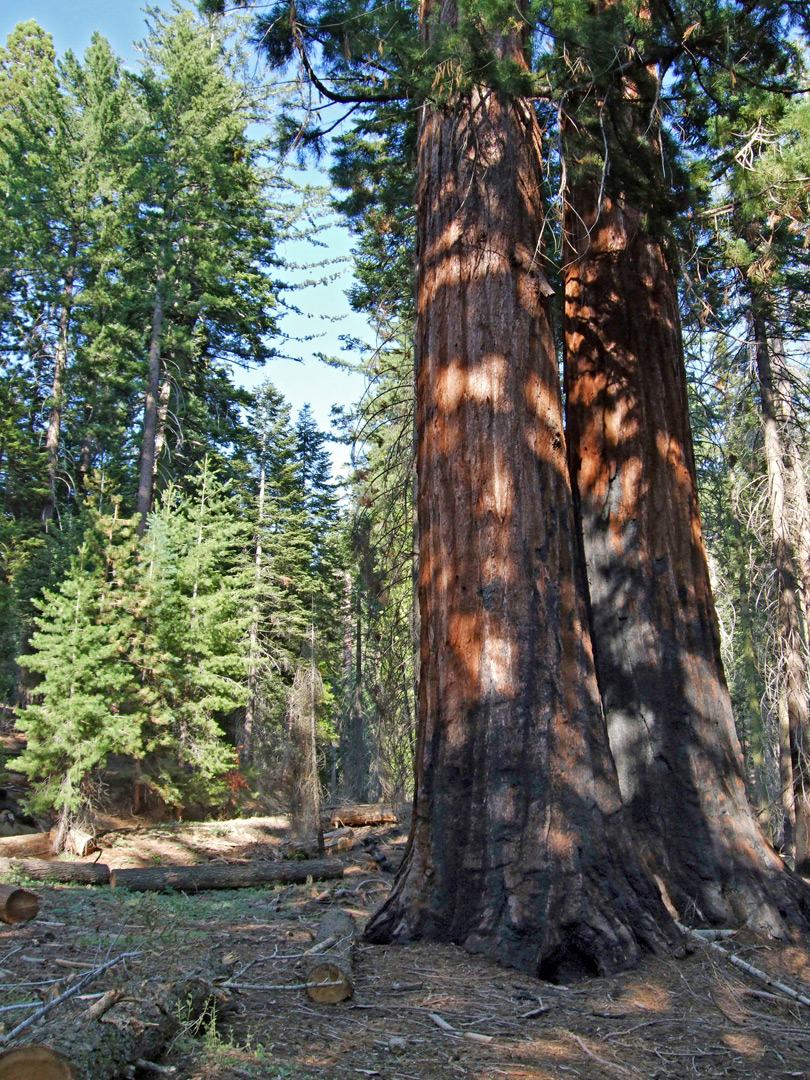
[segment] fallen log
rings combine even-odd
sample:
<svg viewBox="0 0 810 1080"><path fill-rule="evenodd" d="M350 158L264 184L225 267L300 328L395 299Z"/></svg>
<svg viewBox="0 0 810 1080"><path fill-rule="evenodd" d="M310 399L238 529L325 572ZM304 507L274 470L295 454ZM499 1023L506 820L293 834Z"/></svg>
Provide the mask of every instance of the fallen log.
<svg viewBox="0 0 810 1080"><path fill-rule="evenodd" d="M210 998L217 992L212 980L220 973L204 959L184 969L175 966L166 977L137 982L132 980L138 965L133 965L126 977L127 990L102 1018L90 1019L78 1000L63 1004L32 1032L32 1044L15 1047L0 1056L0 1080L105 1080L122 1074L138 1061L157 1058L184 1022L193 1022L202 1015Z"/></svg>
<svg viewBox="0 0 810 1080"><path fill-rule="evenodd" d="M334 808L330 811L329 820L332 830L341 827L359 827L390 823L398 823L399 817L392 807L381 804L360 804L350 806Z"/></svg>
<svg viewBox="0 0 810 1080"><path fill-rule="evenodd" d="M351 997L353 992L352 961L356 935L356 925L354 917L338 908L331 908L321 922L314 946L310 951L305 981L307 994L312 1001L319 1003L336 1003Z"/></svg>
<svg viewBox="0 0 810 1080"><path fill-rule="evenodd" d="M110 877L110 870L106 864L88 864L29 858L0 858L0 876L14 872L21 873L29 878L40 881L52 880L62 882L93 884L108 884Z"/></svg>
<svg viewBox="0 0 810 1080"><path fill-rule="evenodd" d="M323 834L324 849L327 856L350 850L355 846L356 840L355 831L351 828L340 828ZM293 844L286 850L289 854L284 857L294 857L299 854L308 857L316 857L318 850L317 840L307 843Z"/></svg>
<svg viewBox="0 0 810 1080"><path fill-rule="evenodd" d="M73 1069L68 1059L45 1045L31 1045L16 1048L0 1053L0 1080L77 1080L78 1075Z"/></svg>
<svg viewBox="0 0 810 1080"><path fill-rule="evenodd" d="M36 917L38 910L38 899L34 894L16 886L0 885L0 920L9 924L14 924L29 921Z"/></svg>
<svg viewBox="0 0 810 1080"><path fill-rule="evenodd" d="M322 880L343 877L343 865L337 860L320 859L282 862L214 863L190 866L167 866L112 870L110 874L110 887L125 887L134 891L160 891L168 889L191 892L208 890L253 887L268 884L286 884L305 883L307 879Z"/></svg>
<svg viewBox="0 0 810 1080"><path fill-rule="evenodd" d="M0 837L0 857L5 858L29 855L34 856L48 854L51 849L51 835L47 832L36 832L24 834Z"/></svg>

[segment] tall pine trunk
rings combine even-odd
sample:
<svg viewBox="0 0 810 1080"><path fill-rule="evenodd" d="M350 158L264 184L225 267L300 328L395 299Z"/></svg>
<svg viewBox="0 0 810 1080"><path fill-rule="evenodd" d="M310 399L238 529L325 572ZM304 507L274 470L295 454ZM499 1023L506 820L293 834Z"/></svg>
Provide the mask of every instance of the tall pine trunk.
<svg viewBox="0 0 810 1080"><path fill-rule="evenodd" d="M139 482L136 511L139 518L138 532L143 535L146 529L148 515L152 507L158 427L161 366L161 337L164 319L164 274L159 272L156 281L152 315L148 361L147 387L145 396Z"/></svg>
<svg viewBox="0 0 810 1080"><path fill-rule="evenodd" d="M640 869L625 825L598 696L578 565L556 361L537 252L542 223L540 133L532 105L480 87L444 107L424 106L419 139L417 345L417 447L421 664L414 818L405 858L390 897L366 930L372 941L419 937L451 941L546 978L632 967L642 947L658 948L673 931L653 883ZM516 35L500 39L500 51L523 63L522 43ZM453 22L452 5L442 5L441 19Z"/></svg>
<svg viewBox="0 0 810 1080"><path fill-rule="evenodd" d="M73 298L75 269L74 264L77 248L73 242L69 254L69 264L65 273L60 312L58 334L56 346L49 421L46 439L48 482L48 492L41 516L42 522L46 532L55 512L62 414L67 364L70 322Z"/></svg>
<svg viewBox="0 0 810 1080"><path fill-rule="evenodd" d="M780 773L785 847L794 857L797 870L810 874L810 684L808 677L804 631L795 563L795 552L786 503L786 486L790 481L780 425L779 385L774 377L768 333L767 304L755 292L752 296L752 318L768 480L769 504L773 553L778 585L778 629L781 655L780 688Z"/></svg>
<svg viewBox="0 0 810 1080"><path fill-rule="evenodd" d="M645 230L641 213L617 195L600 199L598 182L589 181L569 186L566 211L565 354L569 456L581 519L597 673L623 797L645 857L682 916L735 925L748 921L767 931L780 932L784 915L800 923L810 911L807 894L765 841L746 799L741 752L720 657L720 643L699 516L676 288L660 244Z"/></svg>

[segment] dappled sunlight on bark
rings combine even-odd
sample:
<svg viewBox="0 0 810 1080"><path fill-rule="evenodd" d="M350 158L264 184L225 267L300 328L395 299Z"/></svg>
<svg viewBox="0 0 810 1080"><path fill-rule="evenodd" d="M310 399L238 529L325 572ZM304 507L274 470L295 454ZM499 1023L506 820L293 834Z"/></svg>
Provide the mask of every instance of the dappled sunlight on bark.
<svg viewBox="0 0 810 1080"><path fill-rule="evenodd" d="M749 922L768 932L782 933L786 922L806 926L810 908L807 890L788 873L758 829L745 796L741 754L720 658L719 635L701 532L675 284L660 246L643 229L641 214L606 197L598 209L596 184L568 192L565 344L569 458L580 511L598 681L622 791L641 849L682 918L729 924Z"/></svg>
<svg viewBox="0 0 810 1080"><path fill-rule="evenodd" d="M417 417L418 510L420 533L419 605L422 621L420 694L415 811L409 849L390 898L368 927L371 940L418 937L455 941L507 964L556 978L633 966L641 948L660 948L675 936L654 884L641 870L626 831L596 683L577 548L555 351L542 284L534 263L543 214L540 196L540 133L532 106L480 90L450 109L425 109L420 137Z"/></svg>

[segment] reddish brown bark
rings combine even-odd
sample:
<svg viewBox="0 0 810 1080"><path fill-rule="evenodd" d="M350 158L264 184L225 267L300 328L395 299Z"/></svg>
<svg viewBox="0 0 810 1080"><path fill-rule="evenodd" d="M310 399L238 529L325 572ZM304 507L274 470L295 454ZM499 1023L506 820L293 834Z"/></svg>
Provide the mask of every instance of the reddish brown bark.
<svg viewBox="0 0 810 1080"><path fill-rule="evenodd" d="M633 966L642 947L660 947L673 931L654 886L640 869L626 830L601 712L578 568L555 354L536 251L541 225L539 128L531 104L505 101L484 87L446 108L425 108L420 132L418 209L417 424L418 517L420 530L421 673L414 818L406 856L390 897L366 930L372 941L420 937L451 941L547 978ZM519 43L512 38L501 44L520 59Z"/></svg>
<svg viewBox="0 0 810 1080"><path fill-rule="evenodd" d="M718 632L699 517L676 289L661 247L644 229L640 213L616 199L604 198L599 207L596 183L569 190L565 227L568 246L565 325L567 412L570 463L581 515L597 672L623 797L644 855L684 917L728 924L752 923L761 929L780 933L784 919L805 925L810 909L807 893L765 841L746 800L741 756L720 657Z"/></svg>

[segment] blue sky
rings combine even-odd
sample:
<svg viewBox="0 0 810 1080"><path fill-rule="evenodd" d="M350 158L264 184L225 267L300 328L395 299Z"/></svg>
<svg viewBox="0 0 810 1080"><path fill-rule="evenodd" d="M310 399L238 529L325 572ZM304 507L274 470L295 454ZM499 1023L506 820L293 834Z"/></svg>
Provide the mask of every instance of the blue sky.
<svg viewBox="0 0 810 1080"><path fill-rule="evenodd" d="M302 317L289 317L284 324L288 333L303 338L319 334L313 341L287 342L284 349L298 360L274 360L262 370L249 373L247 381L251 386L269 377L297 411L305 403L311 404L319 427L327 430L332 403L347 405L357 399L362 391L362 379L325 365L313 358L313 353L340 354L340 335L368 336L364 321L350 311L344 293L350 282L348 270L340 280L312 288L296 297L296 302L303 310ZM132 44L146 35L143 4L134 0L0 0L0 40L4 43L8 34L18 22L33 19L52 35L59 55L70 49L82 56L95 29L107 37L113 49L130 66L135 66L137 53ZM328 244L328 254L335 257L348 255L351 243L345 229L334 227L321 238ZM324 250L297 245L293 250L279 252L292 262L303 263L324 258ZM335 446L336 467L345 460L346 451ZM325 179L312 172L310 183L324 183ZM337 321L322 321L323 314L343 317Z"/></svg>

